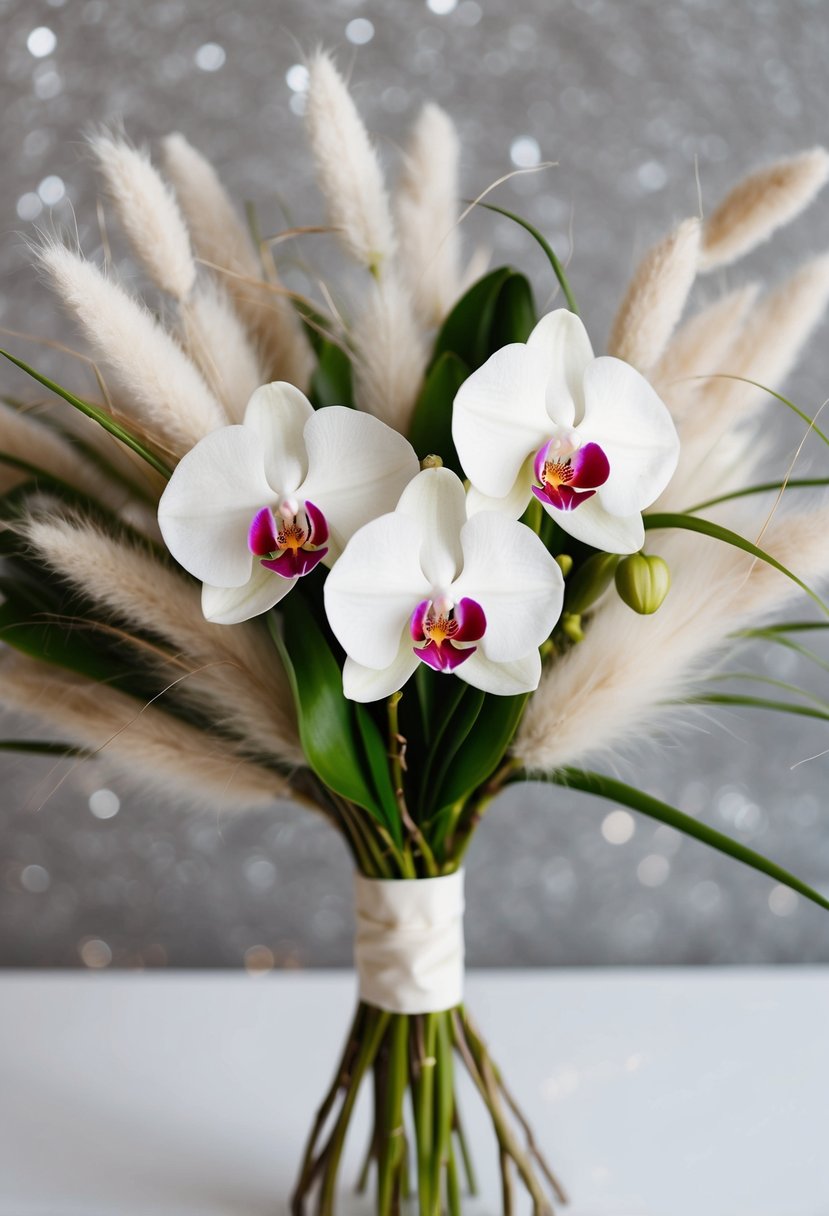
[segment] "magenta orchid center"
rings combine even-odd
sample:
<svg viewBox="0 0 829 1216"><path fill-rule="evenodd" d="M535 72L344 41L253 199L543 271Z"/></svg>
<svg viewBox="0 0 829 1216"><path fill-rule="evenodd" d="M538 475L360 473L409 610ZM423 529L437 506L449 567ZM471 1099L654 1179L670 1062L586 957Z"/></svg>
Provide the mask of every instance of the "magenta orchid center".
<svg viewBox="0 0 829 1216"><path fill-rule="evenodd" d="M412 615L410 627L415 653L419 659L438 671L450 673L473 654L477 648L473 643L479 641L486 631L486 618L482 607L476 600L464 597L455 604L448 596L440 596L433 600L423 600L417 607Z"/></svg>
<svg viewBox="0 0 829 1216"><path fill-rule="evenodd" d="M590 442L581 445L577 433L563 429L536 453L534 460L535 483L531 489L536 498L560 510L571 511L591 497L609 479L610 465L606 454L598 444Z"/></svg>
<svg viewBox="0 0 829 1216"><path fill-rule="evenodd" d="M309 574L328 553L326 545L329 535L329 528L323 512L311 502L301 503L297 500L287 498L279 505L276 515L270 507L264 507L256 513L250 526L248 540L250 551L259 558L262 566L285 578L294 578Z"/></svg>

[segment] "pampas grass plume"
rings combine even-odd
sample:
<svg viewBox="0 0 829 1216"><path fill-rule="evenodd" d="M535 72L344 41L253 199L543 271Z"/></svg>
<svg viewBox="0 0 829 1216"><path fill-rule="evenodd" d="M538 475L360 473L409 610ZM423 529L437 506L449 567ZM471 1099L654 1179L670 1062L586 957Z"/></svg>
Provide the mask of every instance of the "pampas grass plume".
<svg viewBox="0 0 829 1216"><path fill-rule="evenodd" d="M459 139L454 124L445 112L435 104L429 102L422 109L414 125L405 154L403 173L394 199L394 205L399 241L399 261L402 272L413 293L414 304L420 320L428 327L438 327L459 295L460 275L459 269L458 192Z"/></svg>
<svg viewBox="0 0 829 1216"><path fill-rule="evenodd" d="M796 218L813 200L829 177L829 153L821 146L775 162L749 175L732 190L714 211L705 224L700 259L700 270L707 271L730 264L770 238L774 231Z"/></svg>
<svg viewBox="0 0 829 1216"><path fill-rule="evenodd" d="M354 351L355 397L360 409L373 414L401 433L406 434L426 363L426 351L416 324L410 294L392 269L379 280L371 282L362 312L355 322L351 336Z"/></svg>
<svg viewBox="0 0 829 1216"><path fill-rule="evenodd" d="M196 368L172 337L165 332L146 307L109 279L94 265L61 245L47 242L38 251L38 257L64 304L74 315L97 357L106 364L122 393L122 406L133 410L133 418L147 435L177 456L191 449L205 434L227 423L226 414Z"/></svg>
<svg viewBox="0 0 829 1216"><path fill-rule="evenodd" d="M669 235L648 251L638 267L625 294L613 324L608 345L608 353L628 362L642 371L648 371L661 356L680 318L696 275L700 236L699 220L693 218L685 220Z"/></svg>
<svg viewBox="0 0 829 1216"><path fill-rule="evenodd" d="M196 269L186 225L173 193L153 166L147 153L132 146L125 140L106 133L90 135L89 143L105 182L119 219L134 251L156 285L180 302L186 300L195 285Z"/></svg>
<svg viewBox="0 0 829 1216"><path fill-rule="evenodd" d="M373 270L378 270L394 253L395 241L391 214L380 162L344 80L327 53L319 51L310 60L306 124L320 188L326 200L330 222L337 230L341 243L356 261Z"/></svg>

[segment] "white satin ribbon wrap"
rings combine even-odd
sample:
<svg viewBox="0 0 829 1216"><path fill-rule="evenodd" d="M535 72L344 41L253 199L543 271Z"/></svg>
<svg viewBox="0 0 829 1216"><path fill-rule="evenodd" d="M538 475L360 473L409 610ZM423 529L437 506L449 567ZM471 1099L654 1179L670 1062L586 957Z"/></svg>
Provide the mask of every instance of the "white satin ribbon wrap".
<svg viewBox="0 0 829 1216"><path fill-rule="evenodd" d="M377 880L355 875L356 934L354 954L361 1000L386 1011L403 1014L435 1012L452 1008L462 1002L464 950L463 925L464 898L463 875L461 871L438 878L410 880Z"/></svg>

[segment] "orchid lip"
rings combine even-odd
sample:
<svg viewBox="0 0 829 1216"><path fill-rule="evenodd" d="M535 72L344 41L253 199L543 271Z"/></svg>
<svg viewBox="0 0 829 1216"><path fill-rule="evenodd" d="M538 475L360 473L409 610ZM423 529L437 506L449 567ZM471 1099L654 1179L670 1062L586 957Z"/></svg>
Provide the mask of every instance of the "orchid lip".
<svg viewBox="0 0 829 1216"><path fill-rule="evenodd" d="M603 449L597 443L589 442L562 456L565 446L558 439L553 439L536 452L533 463L536 484L531 487L535 497L559 510L571 511L588 499L607 481L610 474L610 463Z"/></svg>
<svg viewBox="0 0 829 1216"><path fill-rule="evenodd" d="M422 600L415 609L410 620L410 630L417 657L438 671L451 672L473 654L478 647L469 644L479 641L486 631L486 616L479 602L465 596L455 604L448 596L441 595L432 600Z"/></svg>
<svg viewBox="0 0 829 1216"><path fill-rule="evenodd" d="M248 532L248 545L251 552L259 559L262 566L283 577L293 579L310 573L328 553L329 527L324 513L310 501L301 504L286 499L277 507L278 515L269 507L262 507L253 518ZM294 514L285 514L295 507Z"/></svg>

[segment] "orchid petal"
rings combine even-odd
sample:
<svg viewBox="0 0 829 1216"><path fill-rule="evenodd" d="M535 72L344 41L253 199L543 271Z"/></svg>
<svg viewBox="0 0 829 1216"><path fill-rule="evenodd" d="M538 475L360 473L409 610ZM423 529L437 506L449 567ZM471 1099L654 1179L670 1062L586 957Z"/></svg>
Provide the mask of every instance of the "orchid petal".
<svg viewBox="0 0 829 1216"><path fill-rule="evenodd" d="M537 649L522 657L508 662L495 662L478 647L468 660L455 673L467 683L488 693L503 696L517 695L535 690L539 684L542 668L540 655Z"/></svg>
<svg viewBox="0 0 829 1216"><path fill-rule="evenodd" d="M676 468L679 452L679 441L674 424L666 407L648 381L630 365L612 357L600 357L592 363L585 374L585 417L578 430L582 442L593 441L600 445L610 462L610 475L598 493L604 508L613 515L627 516L639 512L653 502L667 485Z"/></svg>
<svg viewBox="0 0 829 1216"><path fill-rule="evenodd" d="M453 410L452 433L462 467L472 484L488 496L500 498L509 494L528 454L535 451L550 435L550 422L546 402L548 372L544 354L523 344L510 344L497 351L462 384L455 398Z"/></svg>
<svg viewBox="0 0 829 1216"><path fill-rule="evenodd" d="M278 547L277 536L274 521L273 513L270 507L265 507L256 513L250 526L248 536L248 547L254 555L262 557L274 552Z"/></svg>
<svg viewBox="0 0 829 1216"><path fill-rule="evenodd" d="M461 529L466 521L466 495L460 479L450 470L443 468L433 468L422 471L410 482L401 495L396 511L415 522L420 530L420 565L426 579L433 588L446 589L454 582L462 566L463 557L459 539Z"/></svg>
<svg viewBox="0 0 829 1216"><path fill-rule="evenodd" d="M601 503L601 490L593 496L588 496L573 510L557 510L548 503L541 503L563 530L576 539L607 553L630 553L638 551L644 543L644 527L640 513L624 516L610 514Z"/></svg>
<svg viewBox="0 0 829 1216"><path fill-rule="evenodd" d="M329 529L327 521L322 511L313 503L306 500L305 505L305 511L307 515L310 527L310 542L316 546L324 545L329 538Z"/></svg>
<svg viewBox="0 0 829 1216"><path fill-rule="evenodd" d="M365 524L380 515L393 511L404 488L419 471L419 463L414 450L405 438L374 417L345 407L333 406L316 411L306 424L304 436L308 457L309 474L301 489L301 497L314 500L324 514L330 529L330 547L326 564L332 565L352 535Z"/></svg>
<svg viewBox="0 0 829 1216"><path fill-rule="evenodd" d="M481 605L486 616L487 627L480 646L488 658L497 663L515 660L538 648L549 636L562 611L564 580L560 569L537 536L528 528L496 512L482 512L468 521L461 533L464 562L463 572L450 592L455 600L468 596Z"/></svg>
<svg viewBox="0 0 829 1216"><path fill-rule="evenodd" d="M531 494L533 460L531 455L522 465L512 487L506 496L498 499L484 494L473 485L468 489L466 508L469 518L482 511L498 511L516 520L523 514L530 500Z"/></svg>
<svg viewBox="0 0 829 1216"><path fill-rule="evenodd" d="M450 643L439 644L432 639L425 646L417 648L416 657L436 671L447 674L451 673L475 653L477 647L458 648Z"/></svg>
<svg viewBox="0 0 829 1216"><path fill-rule="evenodd" d="M256 433L246 426L235 425L217 430L207 435L179 462L160 500L158 515L159 524L166 546L178 563L200 580L222 587L240 587L248 582L254 560L248 546L248 534L253 515L273 498L273 492L265 476L260 441Z"/></svg>
<svg viewBox="0 0 829 1216"><path fill-rule="evenodd" d="M418 602L431 597L431 585L423 575L419 559L421 536L417 522L396 512L369 522L353 536L326 579L324 589L326 614L334 634L347 653L359 664L380 670L393 663L401 644L401 635L405 629L410 648L409 622Z"/></svg>
<svg viewBox="0 0 829 1216"><path fill-rule="evenodd" d="M478 602L468 597L464 597L456 605L454 611L454 618L458 624L458 629L453 639L454 642L474 642L479 640L484 636L487 626L486 616L482 607Z"/></svg>
<svg viewBox="0 0 829 1216"><path fill-rule="evenodd" d="M608 459L602 448L597 443L589 442L575 452L570 459L570 463L573 470L572 480L569 484L575 489L587 489L594 490L605 484L608 479L610 468Z"/></svg>
<svg viewBox="0 0 829 1216"><path fill-rule="evenodd" d="M406 639L405 644L401 646L392 664L382 669L371 668L360 665L350 657L346 658L343 671L343 693L348 699L364 703L384 699L402 688L417 668L419 662L410 639Z"/></svg>
<svg viewBox="0 0 829 1216"><path fill-rule="evenodd" d="M262 567L275 573L282 578L294 579L308 574L324 559L328 551L325 547L312 551L304 549L295 550L289 549L273 559L263 559L261 563Z"/></svg>
<svg viewBox="0 0 829 1216"><path fill-rule="evenodd" d="M257 388L248 402L244 417L244 426L259 436L266 477L276 496L293 494L306 475L307 465L303 432L307 423L314 413L313 407L301 391L287 382L274 382Z"/></svg>
<svg viewBox="0 0 829 1216"><path fill-rule="evenodd" d="M281 578L256 563L249 582L241 587L225 588L204 584L202 591L202 611L206 619L217 624L236 624L266 612L288 594L298 580Z"/></svg>
<svg viewBox="0 0 829 1216"><path fill-rule="evenodd" d="M543 355L547 371L546 406L550 418L559 426L572 426L580 421L584 413L585 402L583 385L585 372L594 359L594 353L583 322L573 313L566 309L558 309L542 317L530 334L527 344L528 348Z"/></svg>

